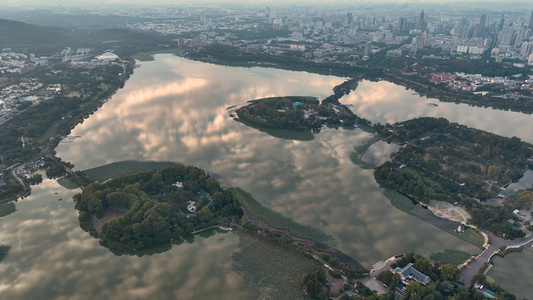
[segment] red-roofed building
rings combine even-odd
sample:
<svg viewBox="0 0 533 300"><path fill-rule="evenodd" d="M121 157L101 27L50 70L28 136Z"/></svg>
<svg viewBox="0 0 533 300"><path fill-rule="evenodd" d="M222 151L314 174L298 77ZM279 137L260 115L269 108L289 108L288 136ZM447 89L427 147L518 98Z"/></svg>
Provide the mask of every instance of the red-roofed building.
<svg viewBox="0 0 533 300"><path fill-rule="evenodd" d="M449 73L435 73L431 75L431 77L430 81L434 83L447 82L449 82L455 80L457 76Z"/></svg>

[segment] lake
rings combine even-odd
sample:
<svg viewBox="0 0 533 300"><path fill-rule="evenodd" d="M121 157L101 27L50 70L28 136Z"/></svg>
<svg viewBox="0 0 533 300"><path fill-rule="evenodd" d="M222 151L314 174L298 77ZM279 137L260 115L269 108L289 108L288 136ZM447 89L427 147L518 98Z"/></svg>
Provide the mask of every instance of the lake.
<svg viewBox="0 0 533 300"><path fill-rule="evenodd" d="M375 122L379 122L383 124L403 121L419 117L442 117L454 122L508 137L516 136L529 143L533 143L533 131L530 130L533 119L531 115L508 111L499 110L445 102L439 102L438 100L420 96L416 93L401 86L386 81L374 82L365 80L360 82L356 90L340 99L341 103L350 105L351 110L356 114ZM438 104L436 106L430 104Z"/></svg>
<svg viewBox="0 0 533 300"><path fill-rule="evenodd" d="M100 245L98 241L79 228L79 224L71 197L80 190L68 190L62 187L54 180L45 179L43 183L33 188L32 195L16 203L17 211L0 219L0 242L12 246L9 256L0 265L0 293L4 299L145 299L155 295L157 299L246 299L248 294L242 279L232 268L231 257L238 247L239 237L235 234L218 234L209 238L204 238L197 235L192 243L186 243L170 248L162 245L138 256L116 255Z"/></svg>
<svg viewBox="0 0 533 300"><path fill-rule="evenodd" d="M505 196L509 196L516 192L530 188L533 186L533 171L529 169L527 169L524 173L523 177L517 182L509 184L500 194L504 195Z"/></svg>
<svg viewBox="0 0 533 300"><path fill-rule="evenodd" d="M384 141L378 141L370 146L364 154L362 155L361 160L362 160L373 165L378 166L386 162L386 161L390 161L390 155L398 151L402 146L392 143L388 143Z"/></svg>
<svg viewBox="0 0 533 300"><path fill-rule="evenodd" d="M533 251L531 247L526 247L519 253L512 253L508 254L503 258L496 256L492 260L495 266L486 274L496 280L504 289L514 293L517 299L530 299L533 288L533 268L532 264L533 258Z"/></svg>
<svg viewBox="0 0 533 300"><path fill-rule="evenodd" d="M171 161L193 165L216 172L230 181L232 185L245 189L266 206L303 224L317 227L335 238L337 247L368 267L377 261L401 253L414 252L425 255L447 248L477 254L481 250L419 219L394 208L374 179L372 170L361 169L350 161L349 156L354 147L369 139L368 134L359 129L325 129L311 139L293 139L293 135L279 132L275 135L245 126L229 117L226 108L256 98L292 95L316 96L320 99L330 95L334 86L343 82L344 78L265 68L228 67L192 61L170 55L155 55L155 61L144 62L120 90L94 114L73 129L71 134L83 136L71 143L59 145L56 150L59 157L74 164L77 171L125 159ZM11 254L0 265L0 289L7 298L32 298L36 295L52 298L65 296L70 299L107 298L195 298L248 299L250 294L243 288L250 285L232 267L232 255L240 250L239 235L234 233L216 234L207 238L197 237L192 244L173 245L169 251L141 256L115 255L79 228L71 197L76 191L67 190L49 180L35 188L31 196L17 203L18 211L0 220L2 243L12 245ZM426 115L449 117L453 121L506 135L515 135L529 142L533 141L532 121L525 115L460 105L439 103L438 107L426 106L428 100L387 82L373 82L363 81L358 89L340 101L352 105L354 112L374 122L393 122ZM510 117L499 125L497 115Z"/></svg>

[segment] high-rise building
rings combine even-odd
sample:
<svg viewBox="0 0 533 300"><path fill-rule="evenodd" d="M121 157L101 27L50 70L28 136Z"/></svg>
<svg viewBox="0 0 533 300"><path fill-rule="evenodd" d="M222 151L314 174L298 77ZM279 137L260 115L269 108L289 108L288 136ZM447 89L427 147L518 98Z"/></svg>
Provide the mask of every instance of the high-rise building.
<svg viewBox="0 0 533 300"><path fill-rule="evenodd" d="M527 39L529 34L529 30L527 26L523 25L525 26L521 26L517 33L515 40L514 47L516 48L520 48L523 42Z"/></svg>
<svg viewBox="0 0 533 300"><path fill-rule="evenodd" d="M270 7L270 11L269 18L271 19L275 19L277 16L276 10L273 6L271 9Z"/></svg>
<svg viewBox="0 0 533 300"><path fill-rule="evenodd" d="M200 14L200 23L203 25L207 24L206 23L206 16L205 11L202 11Z"/></svg>
<svg viewBox="0 0 533 300"><path fill-rule="evenodd" d="M371 46L372 42L371 41L367 41L365 45L364 54L364 56L369 56L371 50Z"/></svg>
<svg viewBox="0 0 533 300"><path fill-rule="evenodd" d="M522 45L520 52L521 57L525 60L528 59L529 55L533 53L533 41L531 42L524 42Z"/></svg>
<svg viewBox="0 0 533 300"><path fill-rule="evenodd" d="M352 24L351 23L353 20L353 13L347 13L348 24Z"/></svg>
<svg viewBox="0 0 533 300"><path fill-rule="evenodd" d="M532 32L533 30L533 11L532 11L529 21L528 30L529 28Z"/></svg>
<svg viewBox="0 0 533 300"><path fill-rule="evenodd" d="M498 26L498 31L502 31L504 26L504 14L502 14L500 22Z"/></svg>
<svg viewBox="0 0 533 300"><path fill-rule="evenodd" d="M480 22L479 24L481 28L484 28L486 25L486 19L487 17L484 13L483 16L482 14L480 18Z"/></svg>
<svg viewBox="0 0 533 300"><path fill-rule="evenodd" d="M427 24L425 20L424 10L422 10L420 15L419 20L418 29L422 31L425 31L427 27Z"/></svg>
<svg viewBox="0 0 533 300"><path fill-rule="evenodd" d="M400 18L399 21L400 21L399 24L400 22L399 31L403 32L408 30L407 29L408 24L407 26L408 23L406 18Z"/></svg>
<svg viewBox="0 0 533 300"><path fill-rule="evenodd" d="M499 41L499 46L511 46L511 43L513 36L514 31L512 26L508 26L504 27L500 34Z"/></svg>

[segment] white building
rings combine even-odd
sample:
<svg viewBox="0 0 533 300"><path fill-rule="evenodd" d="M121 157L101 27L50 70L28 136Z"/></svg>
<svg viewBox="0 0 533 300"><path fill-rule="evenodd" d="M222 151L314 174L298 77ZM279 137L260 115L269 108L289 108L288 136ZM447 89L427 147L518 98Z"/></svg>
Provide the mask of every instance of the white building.
<svg viewBox="0 0 533 300"><path fill-rule="evenodd" d="M109 62L120 59L117 55L111 52L106 52L101 55L96 57L99 61L108 62Z"/></svg>

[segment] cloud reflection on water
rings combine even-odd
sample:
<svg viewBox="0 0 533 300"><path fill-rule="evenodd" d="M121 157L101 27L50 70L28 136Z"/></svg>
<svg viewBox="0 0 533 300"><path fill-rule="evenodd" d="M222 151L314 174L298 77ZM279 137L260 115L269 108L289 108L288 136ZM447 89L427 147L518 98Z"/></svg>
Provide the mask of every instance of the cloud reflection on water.
<svg viewBox="0 0 533 300"><path fill-rule="evenodd" d="M345 104L353 104L352 111L357 114L374 122L379 122L383 124L403 121L422 116L435 117L443 117L454 122L510 137L515 136L533 144L533 132L529 128L533 127L531 115L514 112L471 106L464 104L455 104L419 96L411 90L407 90L403 87L384 81L376 82L364 81L359 83L358 88L353 92L339 100ZM435 103L439 106L428 106L427 103Z"/></svg>
<svg viewBox="0 0 533 300"><path fill-rule="evenodd" d="M19 211L2 219L0 223L0 240L14 246L7 259L0 264L0 291L3 299L144 299L152 297L159 299L191 299L195 298L248 299L241 277L232 271L231 256L237 247L238 236L234 234L219 234L207 239L197 236L193 244L184 243L173 247L170 251L151 256L116 256L79 228L76 212L71 198L78 190L70 191L59 186L55 181L45 180L41 185L34 187L32 195L18 203ZM58 196L69 200L57 201Z"/></svg>
<svg viewBox="0 0 533 300"><path fill-rule="evenodd" d="M351 163L349 155L355 145L368 138L361 130L326 129L310 141L295 141L278 138L236 122L227 116L226 107L256 98L274 95L312 95L324 97L330 94L332 87L345 79L300 72L254 68L230 68L188 61L183 59L158 56L155 62L145 63L147 68L138 69L122 90L90 118L73 130L73 134L84 136L73 143L60 145L57 150L60 157L75 164L77 169L85 169L93 166L126 159L155 160L169 160L191 164L214 171L229 179L234 185L242 187L268 206L304 224L317 226L338 237L341 249L352 255L367 266L392 254L415 251L421 253L440 250L444 242L451 248L476 252L473 247L424 222L394 208L384 196L375 181L371 170L363 170ZM161 80L164 84L185 82L188 77L204 79L205 85L177 95L168 96L162 95L127 106L127 99L133 91L152 88L153 82L145 83L145 77L157 77L156 66L161 69ZM399 109L394 105L385 101L382 111ZM389 87L378 89L388 99ZM366 108L372 113L380 108L377 104ZM168 79L169 68L175 76ZM365 102L373 103L369 94ZM366 85L360 84L363 92Z"/></svg>

